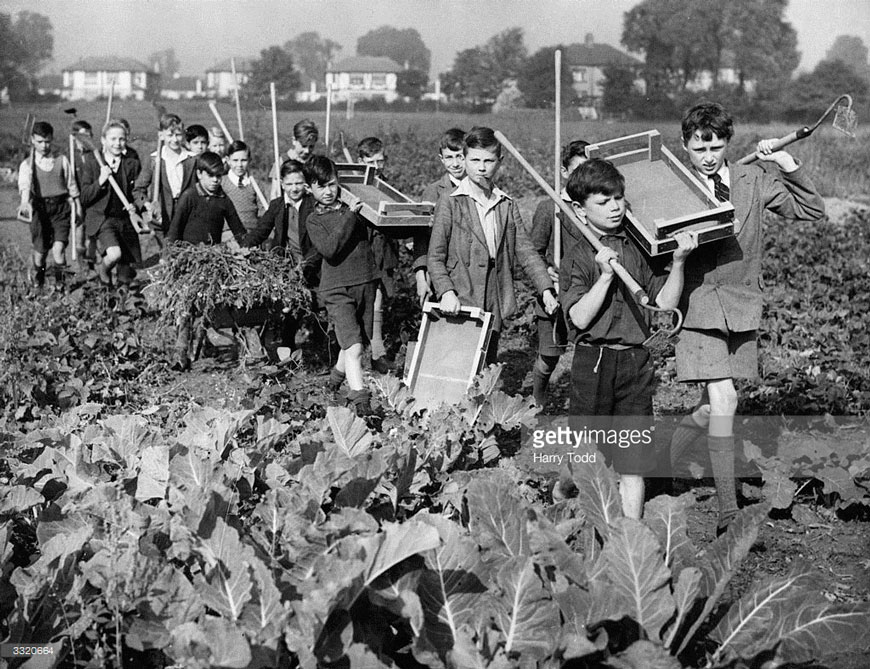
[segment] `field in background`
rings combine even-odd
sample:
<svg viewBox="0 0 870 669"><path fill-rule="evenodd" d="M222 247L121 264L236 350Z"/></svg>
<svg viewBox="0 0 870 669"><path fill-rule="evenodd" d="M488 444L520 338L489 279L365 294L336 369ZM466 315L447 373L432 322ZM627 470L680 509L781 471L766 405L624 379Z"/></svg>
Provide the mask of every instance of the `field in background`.
<svg viewBox="0 0 870 669"><path fill-rule="evenodd" d="M440 176L440 164L436 161L437 145L442 130L455 126L467 129L475 125L488 125L502 131L548 180L552 182L554 122L552 112L540 110L518 110L497 115L437 113L425 114L382 112L361 112L348 121L344 108L333 109L330 131L331 154L340 157L339 132L343 132L352 151L360 138L375 134L386 141L388 154L387 179L402 191L413 196L419 195L427 183ZM847 138L826 124L810 138L791 147L792 153L805 163L823 196L870 201L870 131L860 127L857 140ZM22 129L28 111L62 129L67 128L73 118L62 110L75 104L78 116L98 127L105 116L105 101L87 103L81 102L0 109L0 163L12 164L15 153L19 155ZM601 122L572 120L567 112L561 126L563 140L579 138L597 142L653 129L661 131L665 145L677 155L681 155L678 122ZM242 110L245 138L254 148L254 172L263 173L273 153L271 116L267 99L261 105ZM156 139L157 115L153 106L144 102L116 101L112 115L124 117L132 124L135 148L145 153ZM785 135L796 128L781 124L761 125L753 124L741 125L738 120L737 133L730 153L736 159L750 151L758 139ZM518 196L537 194L538 188L513 159L507 158L501 176L502 188ZM216 125L205 101L167 102L167 110L178 112L186 124ZM281 152L288 148L293 124L304 117L312 118L324 134L326 117L324 112L282 112L278 113ZM235 107L221 102L218 107L232 133L237 129Z"/></svg>

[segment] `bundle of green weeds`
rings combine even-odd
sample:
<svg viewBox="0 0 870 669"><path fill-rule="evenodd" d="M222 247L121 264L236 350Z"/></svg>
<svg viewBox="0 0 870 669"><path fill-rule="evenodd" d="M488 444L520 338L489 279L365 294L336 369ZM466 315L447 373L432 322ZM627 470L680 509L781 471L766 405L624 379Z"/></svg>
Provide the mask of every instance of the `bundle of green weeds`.
<svg viewBox="0 0 870 669"><path fill-rule="evenodd" d="M301 267L282 254L257 248L232 249L222 244L211 245L173 244L167 248L161 263L154 268L151 282L146 291L149 303L161 313L160 320L166 324L174 324L177 318L189 314L209 314L221 309L245 310L266 307L286 310L297 316L310 310L311 292L304 284Z"/></svg>

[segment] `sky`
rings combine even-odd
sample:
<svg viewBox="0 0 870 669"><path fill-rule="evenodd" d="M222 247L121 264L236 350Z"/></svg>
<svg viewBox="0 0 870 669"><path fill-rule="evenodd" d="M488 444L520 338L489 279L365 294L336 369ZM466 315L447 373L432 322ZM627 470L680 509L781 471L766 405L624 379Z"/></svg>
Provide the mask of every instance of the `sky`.
<svg viewBox="0 0 870 669"><path fill-rule="evenodd" d="M54 26L54 60L44 71L57 73L83 56L112 55L133 57L143 61L153 52L173 46L184 74L201 74L213 64L228 57L258 57L260 49L284 43L299 33L312 30L343 45L339 58L354 55L357 38L372 29L385 24L400 28L415 27L432 53L432 74L449 70L457 51L484 43L491 35L517 25L524 29L526 45L530 53L544 46L582 41L587 33L593 33L595 41L619 46L624 14L640 0L305 0L79 0L0 0L0 11L14 14L24 9L47 15ZM857 35L870 47L870 0L789 0L786 18L796 30L802 59L798 71L809 71L821 60L837 35Z"/></svg>

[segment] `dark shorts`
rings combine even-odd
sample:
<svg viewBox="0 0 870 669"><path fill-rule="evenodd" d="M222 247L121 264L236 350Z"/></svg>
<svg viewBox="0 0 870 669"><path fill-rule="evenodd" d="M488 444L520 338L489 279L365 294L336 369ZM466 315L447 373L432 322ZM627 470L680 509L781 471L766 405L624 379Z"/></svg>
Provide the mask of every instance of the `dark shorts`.
<svg viewBox="0 0 870 669"><path fill-rule="evenodd" d="M371 281L366 283L352 286L340 287L319 291L319 299L325 306L330 319L332 321L340 348L345 350L356 344L367 344L371 339L373 327L373 312L375 291L379 281Z"/></svg>
<svg viewBox="0 0 870 669"><path fill-rule="evenodd" d="M565 352L567 345L567 328L563 313L560 308L551 317L540 316L536 316L537 330L538 337L537 352L539 356L546 357L559 357Z"/></svg>
<svg viewBox="0 0 870 669"><path fill-rule="evenodd" d="M649 352L641 347L618 350L577 344L572 365L569 415L572 429L580 431L589 421L596 428L604 427L616 431L652 428L654 372ZM642 475L651 473L656 468L656 451L654 443L620 444L598 442L597 448L604 455L606 462L621 474ZM590 417L602 417L593 421L582 420Z"/></svg>
<svg viewBox="0 0 870 669"><path fill-rule="evenodd" d="M758 352L756 331L734 332L724 332L717 330L699 330L684 328L679 335L679 339L675 347L677 380L683 382L698 382L728 378L756 379L758 375Z"/></svg>
<svg viewBox="0 0 870 669"><path fill-rule="evenodd" d="M33 218L30 225L33 250L43 254L47 252L55 242L61 242L66 245L69 241L71 222L70 218L71 212L68 196L64 195L53 198L37 198L34 203L33 210Z"/></svg>
<svg viewBox="0 0 870 669"><path fill-rule="evenodd" d="M120 247L122 254L120 262L125 264L142 263L142 257L139 237L129 219L111 218L106 218L100 227L97 236L100 247L104 250L113 246Z"/></svg>

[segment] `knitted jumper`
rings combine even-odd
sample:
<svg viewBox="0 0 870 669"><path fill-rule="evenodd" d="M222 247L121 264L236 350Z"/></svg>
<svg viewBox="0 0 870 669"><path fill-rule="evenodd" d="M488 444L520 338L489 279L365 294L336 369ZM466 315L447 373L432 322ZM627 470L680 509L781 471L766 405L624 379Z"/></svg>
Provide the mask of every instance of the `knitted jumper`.
<svg viewBox="0 0 870 669"><path fill-rule="evenodd" d="M221 185L224 192L232 202L246 230L249 232L256 228L258 216L258 199L253 186L254 178L251 176L248 177L249 181L246 185L240 188L237 184L235 176L226 175L222 178Z"/></svg>

